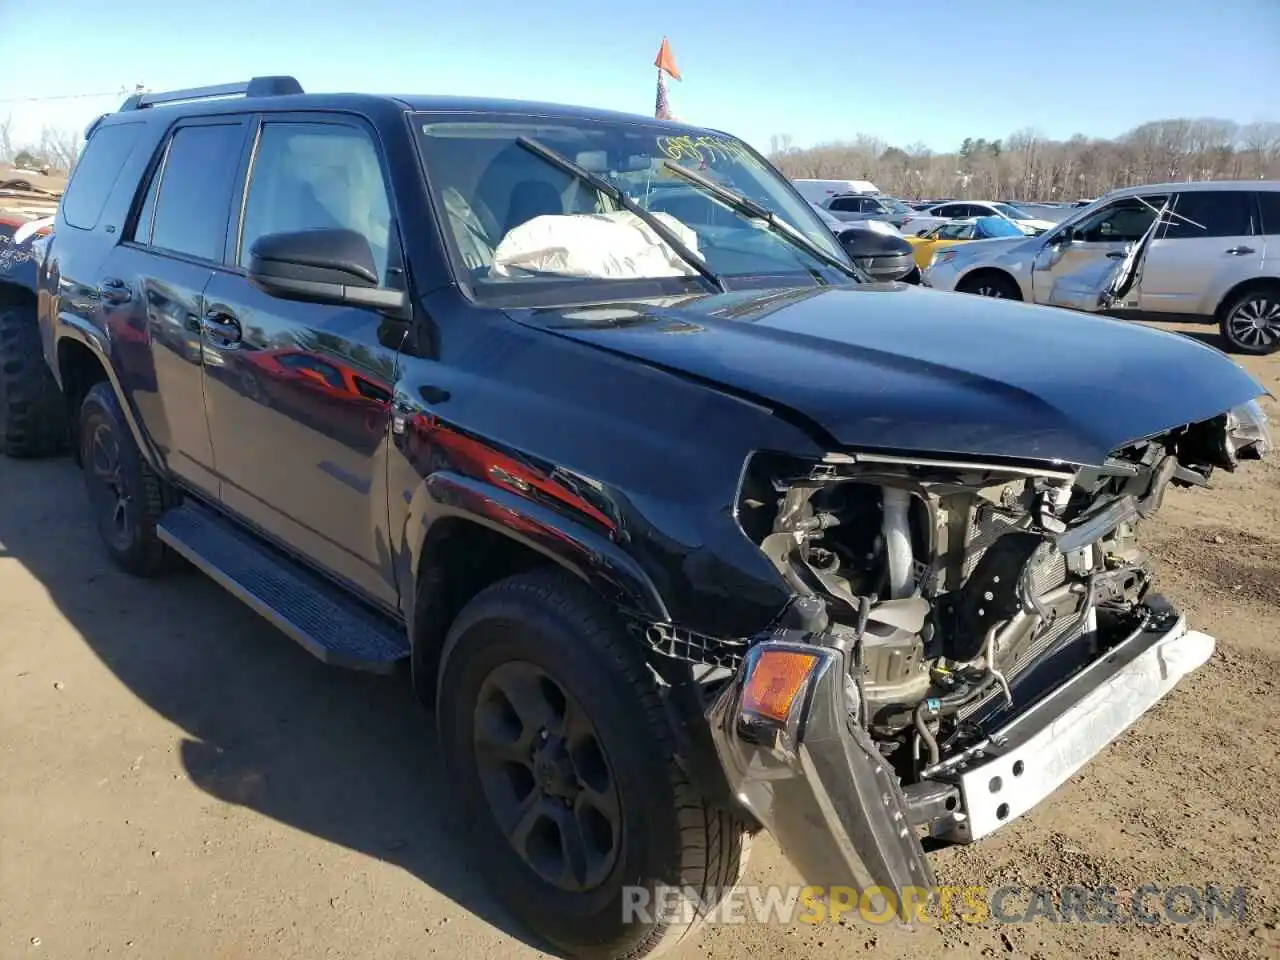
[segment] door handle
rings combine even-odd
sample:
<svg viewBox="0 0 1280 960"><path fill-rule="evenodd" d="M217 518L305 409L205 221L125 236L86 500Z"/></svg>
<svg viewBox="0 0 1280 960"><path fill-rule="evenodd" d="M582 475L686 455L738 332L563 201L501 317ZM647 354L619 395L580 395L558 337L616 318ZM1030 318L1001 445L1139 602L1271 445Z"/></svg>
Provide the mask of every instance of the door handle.
<svg viewBox="0 0 1280 960"><path fill-rule="evenodd" d="M1107 259L1122 259L1127 255L1121 251L1111 251L1106 254Z"/></svg>
<svg viewBox="0 0 1280 960"><path fill-rule="evenodd" d="M239 343L242 337L242 329L238 320L233 316L224 312L215 311L206 314L201 323L206 334L221 341L220 345L227 346Z"/></svg>
<svg viewBox="0 0 1280 960"><path fill-rule="evenodd" d="M131 299L132 294L124 280L113 277L107 277L102 280L98 288L98 292L102 300L109 303L117 304L126 302Z"/></svg>
<svg viewBox="0 0 1280 960"><path fill-rule="evenodd" d="M1230 255L1246 255L1254 253L1254 248L1246 246L1238 246L1229 248L1224 252Z"/></svg>

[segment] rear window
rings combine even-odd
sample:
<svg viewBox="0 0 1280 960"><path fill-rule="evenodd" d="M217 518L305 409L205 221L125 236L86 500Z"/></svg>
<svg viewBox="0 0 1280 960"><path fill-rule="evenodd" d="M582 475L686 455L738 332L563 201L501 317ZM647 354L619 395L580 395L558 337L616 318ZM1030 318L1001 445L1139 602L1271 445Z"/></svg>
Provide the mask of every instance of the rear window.
<svg viewBox="0 0 1280 960"><path fill-rule="evenodd" d="M1280 236L1280 191L1259 191L1258 198L1261 211L1261 232L1266 235L1273 236Z"/></svg>
<svg viewBox="0 0 1280 960"><path fill-rule="evenodd" d="M145 125L140 122L114 124L100 127L87 142L62 200L62 217L71 226L88 230L96 226L125 163L140 137Z"/></svg>
<svg viewBox="0 0 1280 960"><path fill-rule="evenodd" d="M1178 196L1174 209L1174 222L1166 229L1165 238L1172 239L1220 238L1251 235L1251 193L1241 190L1189 191Z"/></svg>

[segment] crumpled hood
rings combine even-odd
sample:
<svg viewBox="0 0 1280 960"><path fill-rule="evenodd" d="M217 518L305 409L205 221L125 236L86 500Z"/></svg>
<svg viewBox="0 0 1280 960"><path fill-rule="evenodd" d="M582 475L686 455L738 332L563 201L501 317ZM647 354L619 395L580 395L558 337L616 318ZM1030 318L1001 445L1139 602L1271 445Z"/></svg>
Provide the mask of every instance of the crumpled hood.
<svg viewBox="0 0 1280 960"><path fill-rule="evenodd" d="M517 322L719 384L807 419L839 447L1097 464L1123 444L1217 415L1266 392L1261 385L1220 351L1188 338L1106 318L999 300L886 283L784 290L737 292L688 300L510 312Z"/></svg>

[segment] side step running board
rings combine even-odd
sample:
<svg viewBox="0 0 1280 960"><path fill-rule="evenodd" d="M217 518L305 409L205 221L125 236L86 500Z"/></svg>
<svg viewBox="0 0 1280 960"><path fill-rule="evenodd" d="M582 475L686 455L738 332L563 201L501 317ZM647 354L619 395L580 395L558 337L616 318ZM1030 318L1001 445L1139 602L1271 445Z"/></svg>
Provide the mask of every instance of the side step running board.
<svg viewBox="0 0 1280 960"><path fill-rule="evenodd" d="M410 653L404 631L342 595L338 589L208 509L188 502L162 515L156 527L160 539L314 655L328 664L388 674Z"/></svg>

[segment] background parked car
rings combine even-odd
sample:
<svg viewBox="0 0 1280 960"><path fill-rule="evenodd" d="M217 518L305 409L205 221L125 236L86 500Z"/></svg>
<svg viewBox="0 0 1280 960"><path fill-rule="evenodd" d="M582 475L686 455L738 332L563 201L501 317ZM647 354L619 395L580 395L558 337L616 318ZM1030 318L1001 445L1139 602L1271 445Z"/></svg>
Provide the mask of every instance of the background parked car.
<svg viewBox="0 0 1280 960"><path fill-rule="evenodd" d="M962 243L1005 237L1021 237L1026 236L1016 225L1001 217L985 217L970 220L946 222L923 233L904 238L914 247L914 260L922 270L927 267L937 251Z"/></svg>
<svg viewBox="0 0 1280 960"><path fill-rule="evenodd" d="M879 194L879 189L868 180L843 180L798 178L791 181L796 190L810 203L821 204L831 197L852 193L862 193Z"/></svg>
<svg viewBox="0 0 1280 960"><path fill-rule="evenodd" d="M1154 235L1145 254L1139 277L1118 309L1184 316L1216 321L1229 349L1258 355L1280 349L1280 180L1160 184L1120 189L1081 209L1044 236L966 244L938 253L924 273L924 283L937 288L1046 303L1055 281L1103 258L1121 259L1143 237L1167 202L1171 214Z"/></svg>
<svg viewBox="0 0 1280 960"><path fill-rule="evenodd" d="M916 213L902 201L896 198L881 194L847 194L830 198L822 204L831 214L843 221L853 221L865 219L873 219L890 223L899 228Z"/></svg>
<svg viewBox="0 0 1280 960"><path fill-rule="evenodd" d="M919 233L950 220L998 216L1016 224L1026 234L1036 234L1055 226L1054 221L1038 218L1023 210L1005 203L985 201L952 201L934 206L913 215L902 224L903 233L910 235Z"/></svg>

